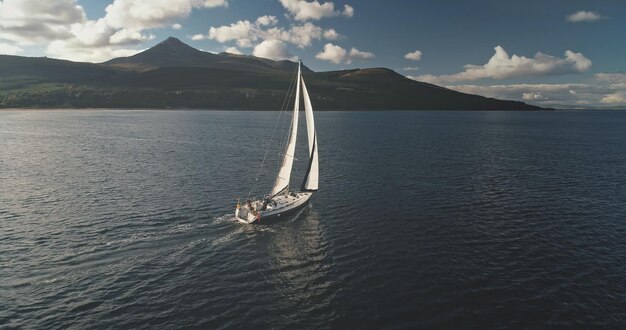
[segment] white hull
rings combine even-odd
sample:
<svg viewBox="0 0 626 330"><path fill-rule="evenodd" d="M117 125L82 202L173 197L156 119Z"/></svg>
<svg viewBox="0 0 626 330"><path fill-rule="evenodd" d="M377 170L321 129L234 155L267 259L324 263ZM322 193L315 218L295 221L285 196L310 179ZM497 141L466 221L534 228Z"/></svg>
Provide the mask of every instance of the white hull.
<svg viewBox="0 0 626 330"><path fill-rule="evenodd" d="M262 222L263 220L267 220L284 216L301 208L306 205L312 195L312 192L300 192L298 193L291 193L284 195L274 197L267 205L265 210L255 211L258 209L262 208L263 200L251 201L252 211L246 203L235 211L236 218L239 222L249 224L257 221Z"/></svg>

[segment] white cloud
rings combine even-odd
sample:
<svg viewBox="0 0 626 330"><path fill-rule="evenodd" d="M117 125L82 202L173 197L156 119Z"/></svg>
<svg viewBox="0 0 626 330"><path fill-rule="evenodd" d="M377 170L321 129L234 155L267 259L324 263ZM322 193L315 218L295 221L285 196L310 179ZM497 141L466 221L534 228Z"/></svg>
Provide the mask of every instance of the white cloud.
<svg viewBox="0 0 626 330"><path fill-rule="evenodd" d="M567 21L572 22L594 22L605 18L597 12L587 11L579 11L577 12L567 16Z"/></svg>
<svg viewBox="0 0 626 330"><path fill-rule="evenodd" d="M422 52L418 50L413 51L415 52L410 52L404 55L404 58L410 60L418 61L421 60L422 54Z"/></svg>
<svg viewBox="0 0 626 330"><path fill-rule="evenodd" d="M273 60L293 60L294 56L288 52L286 44L280 40L265 40L253 48L253 55L258 57L267 58Z"/></svg>
<svg viewBox="0 0 626 330"><path fill-rule="evenodd" d="M0 43L0 54L7 55L14 55L19 53L23 51L23 49L17 46L5 43Z"/></svg>
<svg viewBox="0 0 626 330"><path fill-rule="evenodd" d="M173 28L172 29L176 30L180 30L182 27L182 25L178 23L175 24L174 23L171 27Z"/></svg>
<svg viewBox="0 0 626 330"><path fill-rule="evenodd" d="M308 22L303 25L297 26L293 26L288 30L284 30L276 28L271 29L266 32L273 38L279 39L296 45L300 48L307 47L311 45L313 40L321 40L323 33L323 29L311 23Z"/></svg>
<svg viewBox="0 0 626 330"><path fill-rule="evenodd" d="M542 100L547 98L540 93L536 92L528 92L522 94L522 99L525 100Z"/></svg>
<svg viewBox="0 0 626 330"><path fill-rule="evenodd" d="M133 44L137 44L143 42L154 39L156 37L153 35L144 35L139 32L138 31L124 28L124 29L119 30L110 36L109 40L110 44L117 45Z"/></svg>
<svg viewBox="0 0 626 330"><path fill-rule="evenodd" d="M327 2L321 3L317 0L309 2L304 0L279 0L283 6L295 20L303 21L310 20L318 20L325 17L330 17L342 15L348 17L352 17L354 14L354 8L349 5L344 5L344 11L335 11L334 2Z"/></svg>
<svg viewBox="0 0 626 330"><path fill-rule="evenodd" d="M201 34L196 34L194 35L190 37L188 37L192 40L197 41L206 39L205 35Z"/></svg>
<svg viewBox="0 0 626 330"><path fill-rule="evenodd" d="M336 64L339 64L346 59L347 55L347 51L341 47L334 45L331 43L327 43L324 47L323 51L316 54L315 58L326 61L329 61Z"/></svg>
<svg viewBox="0 0 626 330"><path fill-rule="evenodd" d="M243 53L235 47L226 47L224 51L228 53L239 55L243 55Z"/></svg>
<svg viewBox="0 0 626 330"><path fill-rule="evenodd" d="M332 29L325 30L323 34L324 39L329 40L336 40L342 38L342 36L333 29L331 28Z"/></svg>
<svg viewBox="0 0 626 330"><path fill-rule="evenodd" d="M408 71L415 71L419 70L419 67L415 66L408 66L410 67L405 67L401 70Z"/></svg>
<svg viewBox="0 0 626 330"><path fill-rule="evenodd" d="M595 74L595 78L599 80L604 81L616 83L621 83L626 82L626 73L618 72L620 73L599 73Z"/></svg>
<svg viewBox="0 0 626 330"><path fill-rule="evenodd" d="M222 6L227 6L227 0L212 0L208 1L194 0L159 0L155 1L135 0L114 0L114 2L105 8L107 23L113 27L118 28L123 28L146 29L165 26L172 22L173 20L188 17L193 8L210 8Z"/></svg>
<svg viewBox="0 0 626 330"><path fill-rule="evenodd" d="M345 49L339 46L330 43L325 44L322 52L317 53L315 57L318 59L331 62L337 64L346 63L350 64L353 59L369 59L376 58L374 54L370 52L359 51L358 49L353 47L349 52Z"/></svg>
<svg viewBox="0 0 626 330"><path fill-rule="evenodd" d="M208 38L222 43L230 41L235 41L241 47L252 47L253 42L259 40L259 30L255 24L253 24L247 20L241 20L228 26L212 27L209 30Z"/></svg>
<svg viewBox="0 0 626 330"><path fill-rule="evenodd" d="M278 40L293 44L301 48L311 46L314 40L337 38L340 35L333 29L325 30L320 27L308 22L301 25L293 25L288 29L281 27L272 27L268 29L263 29L269 25L274 25L278 20L272 16L261 16L253 23L247 20L241 20L235 23L218 27L212 27L209 29L208 38L223 43L230 42L234 42L240 47L248 48L253 47L255 43L265 40Z"/></svg>
<svg viewBox="0 0 626 330"><path fill-rule="evenodd" d="M613 93L605 95L601 100L602 103L609 104L617 104L626 105L626 92L615 92L617 93Z"/></svg>
<svg viewBox="0 0 626 330"><path fill-rule="evenodd" d="M348 5L344 5L344 10L342 14L346 16L347 17L352 17L354 14L354 8L352 6Z"/></svg>
<svg viewBox="0 0 626 330"><path fill-rule="evenodd" d="M565 51L565 58L559 58L539 52L532 58L515 55L509 56L507 52L500 46L496 46L494 54L487 63L481 66L477 65L464 65L464 71L455 74L438 76L428 75L423 75L416 77L416 79L437 84L476 80L485 78L500 79L529 76L556 75L561 74L586 72L591 66L593 62L580 53L575 53L569 50Z"/></svg>
<svg viewBox="0 0 626 330"><path fill-rule="evenodd" d="M353 47L350 51L348 57L348 62L349 64L352 59L371 59L376 58L374 54L370 52L359 51L358 49Z"/></svg>
<svg viewBox="0 0 626 330"><path fill-rule="evenodd" d="M278 20L275 16L265 15L264 16L258 17L256 21L257 26L261 26L274 25L278 23Z"/></svg>
<svg viewBox="0 0 626 330"><path fill-rule="evenodd" d="M106 56L123 56L137 51L123 46L135 45L153 39L154 35L143 33L147 29L168 26L176 19L187 17L194 8L209 8L228 5L226 0L157 0L148 2L143 0L115 0L107 6L105 16L96 20L87 20L84 10L75 0L40 1L36 0L0 0L0 38L22 44L48 43L45 53L52 56L75 60L101 61L107 59ZM179 24L173 24L172 28L177 29L183 27Z"/></svg>
<svg viewBox="0 0 626 330"><path fill-rule="evenodd" d="M83 22L87 19L84 10L73 0L42 1L34 0L5 0L0 2L0 38L26 45L58 39L71 38L70 25Z"/></svg>
<svg viewBox="0 0 626 330"><path fill-rule="evenodd" d="M465 93L500 99L516 100L523 101L542 106L562 108L621 107L626 108L626 84L623 85L611 78L611 82L596 77L595 81L587 83L565 84L520 84L498 85L448 85L444 87ZM615 74L603 74L611 77Z"/></svg>
<svg viewBox="0 0 626 330"><path fill-rule="evenodd" d="M61 40L56 40L49 44L46 50L46 54L56 57L76 61L101 62L108 60L115 57L131 56L143 50L130 49L107 47L84 47L83 45Z"/></svg>

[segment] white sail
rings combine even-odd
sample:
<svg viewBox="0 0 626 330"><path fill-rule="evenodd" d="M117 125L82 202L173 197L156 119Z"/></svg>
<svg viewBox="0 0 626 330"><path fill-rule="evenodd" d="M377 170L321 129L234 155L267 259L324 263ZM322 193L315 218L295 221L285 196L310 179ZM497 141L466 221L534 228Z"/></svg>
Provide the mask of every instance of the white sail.
<svg viewBox="0 0 626 330"><path fill-rule="evenodd" d="M298 78L296 90L296 95L291 126L291 132L289 138L288 143L277 178L271 192L270 197L272 197L282 192L288 188L293 164L297 136L300 95L300 81L301 73L299 64L297 76Z"/></svg>
<svg viewBox="0 0 626 330"><path fill-rule="evenodd" d="M301 78L306 118L307 132L309 151L309 161L307 170L304 181L302 185L302 190L318 190L318 185L319 169L318 158L317 137L315 129L313 110L307 89L303 78Z"/></svg>

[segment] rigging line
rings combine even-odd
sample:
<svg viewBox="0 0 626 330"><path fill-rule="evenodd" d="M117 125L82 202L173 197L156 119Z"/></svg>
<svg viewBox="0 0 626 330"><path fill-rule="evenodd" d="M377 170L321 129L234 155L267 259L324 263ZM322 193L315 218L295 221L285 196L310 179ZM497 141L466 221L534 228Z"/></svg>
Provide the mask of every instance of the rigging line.
<svg viewBox="0 0 626 330"><path fill-rule="evenodd" d="M248 200L251 195L255 187L261 172L270 149L271 143L277 129L282 114L286 108L285 104L289 102L288 101L293 93L294 83L296 81L293 76L297 75L297 69L292 76L292 79L290 79L290 84L286 93L285 97L281 106L281 110L278 115L275 125L267 145L264 156L256 177L250 190L248 194Z"/></svg>

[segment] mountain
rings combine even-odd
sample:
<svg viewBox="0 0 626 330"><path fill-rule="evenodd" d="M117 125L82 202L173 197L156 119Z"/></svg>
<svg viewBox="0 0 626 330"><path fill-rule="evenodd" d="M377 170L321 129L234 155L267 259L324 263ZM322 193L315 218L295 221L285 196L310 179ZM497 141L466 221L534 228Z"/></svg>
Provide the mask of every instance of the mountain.
<svg viewBox="0 0 626 330"><path fill-rule="evenodd" d="M166 108L272 109L279 109L297 65L290 61L276 61L250 56L225 53L215 54L201 51L171 37L151 48L132 56L116 58L100 64L74 62L54 59L0 55L0 107L57 107ZM499 100L461 93L431 84L414 81L386 68L374 68L321 72L314 72L304 66L304 73L316 109L365 110L379 109L384 110L535 110L541 108L520 102Z"/></svg>

